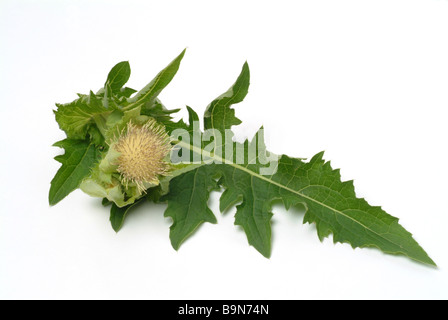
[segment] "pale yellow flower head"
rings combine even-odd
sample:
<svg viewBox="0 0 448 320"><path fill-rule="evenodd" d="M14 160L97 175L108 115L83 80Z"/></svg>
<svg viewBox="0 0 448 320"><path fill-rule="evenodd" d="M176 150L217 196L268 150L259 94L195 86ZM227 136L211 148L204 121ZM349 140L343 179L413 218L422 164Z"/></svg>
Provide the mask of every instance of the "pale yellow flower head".
<svg viewBox="0 0 448 320"><path fill-rule="evenodd" d="M146 190L145 184L158 185L160 175L166 175L169 169L169 165L166 161L166 157L170 152L172 148L169 138L164 127L158 124L154 120L150 120L145 124L141 126L134 124L130 122L117 139L113 147L120 155L117 160L118 169L117 170L121 175L124 184L135 183L141 192Z"/></svg>

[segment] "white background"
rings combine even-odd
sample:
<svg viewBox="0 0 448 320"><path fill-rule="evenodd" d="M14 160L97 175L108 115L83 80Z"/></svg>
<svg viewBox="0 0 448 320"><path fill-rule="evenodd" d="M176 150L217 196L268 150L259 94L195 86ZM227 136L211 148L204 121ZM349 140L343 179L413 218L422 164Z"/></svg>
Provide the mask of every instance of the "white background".
<svg viewBox="0 0 448 320"><path fill-rule="evenodd" d="M448 298L448 185L447 107L448 102L448 0L305 1L37 1L1 0L0 5L0 173L0 298L93 299L411 299ZM218 217L219 225L205 225L176 252L171 248L168 236L171 222L163 217L164 206L147 204L132 213L119 235L110 228L108 212L99 202L77 191L55 207L49 208L47 197L50 182L59 166L52 158L61 152L51 144L63 138L52 113L55 102L65 103L75 99L75 92L86 93L101 88L111 67L119 61L129 60L133 69L129 86L140 89L187 46L187 53L177 76L160 97L169 108L191 106L201 113L209 103L233 83L247 59L251 69L251 89L246 101L235 107L244 124L235 130L241 139L252 135L259 126L264 125L271 151L307 158L324 149L334 168L340 168L344 180L354 179L358 195L396 216L437 263L440 269L427 267L401 257L385 255L374 249L353 250L347 243L334 245L331 238L319 243L314 225L302 225L303 213L276 208L273 223L273 255L268 261L247 244L245 234L233 225L233 213ZM209 201L214 212L218 212L218 193ZM179 117L187 116L184 108Z"/></svg>

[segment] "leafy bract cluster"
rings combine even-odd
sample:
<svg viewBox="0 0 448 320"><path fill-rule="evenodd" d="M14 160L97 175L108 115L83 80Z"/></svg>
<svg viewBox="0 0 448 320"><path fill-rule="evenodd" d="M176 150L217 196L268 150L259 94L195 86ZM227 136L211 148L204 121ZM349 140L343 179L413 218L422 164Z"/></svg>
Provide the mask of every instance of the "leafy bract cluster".
<svg viewBox="0 0 448 320"><path fill-rule="evenodd" d="M348 243L355 247L375 247L386 253L404 255L416 261L431 265L435 264L407 231L398 223L398 219L387 214L382 208L369 205L364 199L357 199L352 181L342 182L339 171L332 168L323 158L323 153L316 154L310 161L280 155L273 171L266 160L270 154L264 145L262 128L252 140L241 143L226 138L223 153L201 141L195 142L195 136L202 133L196 125L200 118L194 110L188 107L189 121L173 121L170 115L180 110L168 110L157 97L170 82L177 72L185 50L139 92L125 86L130 76L129 62L121 62L110 71L104 86L96 93L80 94L78 99L68 104L58 104L55 114L60 127L68 135L66 139L54 145L65 149L65 154L55 159L63 164L50 185L50 205L56 204L74 190L80 188L90 195L103 198L103 205L111 205L110 221L115 232L121 228L128 213L142 201L167 202L165 215L173 220L170 232L171 243L176 250L204 222L217 223L216 216L207 205L210 192L214 190L224 190L220 199L220 212L236 206L235 224L241 226L246 233L249 244L266 257L271 255L271 234L272 204L280 200L287 209L298 204L303 204L306 209L303 223L314 223L320 240L332 234L335 242ZM150 127L156 128L161 137L171 136L172 153L187 154L192 161L186 162L175 161L173 157L164 157L162 167L146 172L139 172L137 176L148 177L147 181L134 181L124 174L118 161L125 149L114 147L120 137L126 141L126 136ZM248 92L250 79L249 66L245 63L239 76L230 89L209 104L203 118L204 129L224 135L241 122L235 115L233 105L242 102ZM255 148L257 152L255 157L249 157L247 151ZM133 152L126 163L131 166L135 158ZM185 134L180 138L174 134L180 128ZM152 168L150 164L136 164L143 168ZM153 158L151 151L145 148L148 158ZM214 137L214 143L217 148L218 140Z"/></svg>
<svg viewBox="0 0 448 320"><path fill-rule="evenodd" d="M168 137L163 123L171 121L170 114L179 110L167 110L157 98L163 88L171 81L178 69L185 52L184 51L163 70L145 87L140 92L124 86L130 77L131 70L128 61L121 62L112 68L103 87L96 93L78 94L79 98L69 104L57 104L56 119L60 127L66 134L68 138L54 145L65 149L65 155L55 158L63 164L51 184L49 200L51 205L55 205L78 187L91 196L104 198L120 208L133 204L146 195L146 190L159 184L158 176L169 170L164 162L152 163L156 160L160 160L170 151ZM118 159L135 158L136 153L128 146L136 142L147 143L143 147L147 149L151 144L159 146L155 149L142 150L140 154L151 153L145 161L135 162L124 161L120 164ZM136 167L153 168L152 172L136 172L134 176L127 169ZM140 175L147 180L137 179ZM127 154L122 153L127 150Z"/></svg>

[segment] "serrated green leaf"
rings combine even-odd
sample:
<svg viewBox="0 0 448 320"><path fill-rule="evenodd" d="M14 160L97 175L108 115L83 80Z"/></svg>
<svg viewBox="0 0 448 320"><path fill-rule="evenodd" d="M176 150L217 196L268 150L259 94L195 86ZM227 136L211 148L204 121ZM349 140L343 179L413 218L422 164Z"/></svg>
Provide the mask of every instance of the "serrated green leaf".
<svg viewBox="0 0 448 320"><path fill-rule="evenodd" d="M278 164L278 170L273 176L266 176L259 173L263 166L254 164L236 164L225 159L220 159L215 155L208 155L224 164L213 164L196 169L188 174L193 175L195 171L200 170L210 175L200 177L205 180L217 175L221 175L220 184L225 190L221 199L221 211L241 200L241 204L237 208L235 224L242 226L246 233L249 243L265 256L269 258L271 250L271 205L273 201L282 200L286 208L301 203L308 209L303 222L316 223L318 233L320 240L332 233L335 242L349 243L354 247L376 247L389 254L401 254L417 261L432 265L436 265L406 230L398 223L398 219L389 215L379 207L370 206L365 200L356 198L352 182L341 182L339 170L333 170L328 162L322 161L322 154L318 154L308 163L285 156L281 157ZM177 197L167 198L169 206L176 209L176 218L181 221L187 216L187 207L176 206L172 202L179 203L186 200L179 193ZM205 213L203 209L188 210L189 219L195 220L195 213L199 216ZM173 179L170 184L170 190L176 189L177 180ZM198 152L197 148L192 148L193 152ZM205 181L195 181L198 185Z"/></svg>
<svg viewBox="0 0 448 320"><path fill-rule="evenodd" d="M131 74L131 70L130 65L128 61L124 61L117 64L113 67L108 75L106 82L110 87L113 93L119 93L121 88L127 83L129 79Z"/></svg>
<svg viewBox="0 0 448 320"><path fill-rule="evenodd" d="M138 200L132 204L122 208L119 207L113 203L112 204L110 216L110 220L112 227L115 232L117 232L121 229L128 214L131 209L135 207L142 202L143 199L139 199L141 200ZM105 201L103 198L103 206L104 204L107 199Z"/></svg>
<svg viewBox="0 0 448 320"><path fill-rule="evenodd" d="M229 90L214 100L207 108L204 115L204 125L205 129L217 129L223 132L226 129L230 129L232 126L241 124L241 120L235 117L235 110L230 108L233 105L243 101L246 96L247 95L250 83L250 71L247 62L243 66L242 70L237 80Z"/></svg>
<svg viewBox="0 0 448 320"><path fill-rule="evenodd" d="M49 201L50 205L54 205L62 200L73 191L78 188L84 178L89 175L91 169L99 159L100 153L93 144L87 141L67 139L53 145L65 149L65 154L56 157L55 160L63 164L52 181L49 196Z"/></svg>
<svg viewBox="0 0 448 320"><path fill-rule="evenodd" d="M271 255L271 206L274 201L282 200L286 208L299 203L304 204L307 209L304 222L315 223L320 240L333 233L334 242L349 243L354 247L376 247L386 253L404 255L417 261L432 265L436 265L406 230L398 223L398 219L389 215L379 207L370 206L365 200L357 199L352 182L342 182L339 171L331 168L330 164L322 159L323 154L318 154L309 162L284 156L280 157L276 165L277 170L270 175L260 173L266 168L267 153L261 131L251 143L247 142L242 145L233 141L232 150L244 150L245 154L237 159L232 155L219 156L215 153L207 153L202 147L180 141L177 146L214 160L214 164L202 166L187 173L185 179L181 176L170 181L170 193L164 198L168 201L169 214L178 225L187 221L194 221L190 228L185 228L186 232L178 232L178 239L185 239L198 225L204 221L203 216L209 214L209 208L204 205L209 194L204 187L200 191L203 206L190 207L187 203L199 195L184 191L195 176L194 185L211 186L214 178L219 177L219 184L225 190L221 198L220 209L225 212L229 207L238 204L234 223L243 227L250 244L266 257ZM245 66L235 85L225 94L216 100L208 107L204 118L206 129L217 129L222 133L239 122L230 106L244 97L249 83L249 71ZM254 145L258 145L257 158L249 158L247 154ZM175 248L182 242L177 240ZM172 195L172 190L179 190Z"/></svg>
<svg viewBox="0 0 448 320"><path fill-rule="evenodd" d="M208 200L210 191L216 189L217 185L210 175L207 171L209 169L206 165L193 170L171 180L169 194L161 199L168 202L168 206L165 212L165 217L171 217L173 221L170 231L170 239L173 247L177 250L187 237L191 234L204 222L215 223L217 222L216 218L213 213L208 207Z"/></svg>
<svg viewBox="0 0 448 320"><path fill-rule="evenodd" d="M55 104L59 108L55 112L56 120L62 130L66 132L68 139L84 140L91 126L95 124L96 117L101 118L108 110L99 102L97 97L92 93L89 95L84 96L68 104Z"/></svg>
<svg viewBox="0 0 448 320"><path fill-rule="evenodd" d="M152 105L155 100L160 93L171 81L174 77L178 70L181 62L184 56L186 49L164 69L146 86L132 97L128 99L129 104L125 108L126 110L138 107L142 107L146 103Z"/></svg>

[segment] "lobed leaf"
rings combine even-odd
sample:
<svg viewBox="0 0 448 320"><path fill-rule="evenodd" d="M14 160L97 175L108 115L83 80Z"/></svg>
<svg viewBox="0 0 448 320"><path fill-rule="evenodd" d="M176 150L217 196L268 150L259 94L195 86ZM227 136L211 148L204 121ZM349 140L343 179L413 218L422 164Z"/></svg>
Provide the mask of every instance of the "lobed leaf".
<svg viewBox="0 0 448 320"><path fill-rule="evenodd" d="M226 129L230 129L233 125L237 125L241 124L241 120L235 117L235 110L230 108L234 104L242 102L246 96L248 92L250 81L250 71L247 62L243 66L242 70L236 81L229 90L214 100L207 108L204 115L204 125L205 129L217 129L223 132Z"/></svg>
<svg viewBox="0 0 448 320"><path fill-rule="evenodd" d="M342 182L338 170L333 170L328 162L324 162L322 153L318 154L309 162L284 156L279 158L276 172L270 175L262 175L261 170L266 168L261 158L250 159L246 156L235 161L233 154L222 157L215 153L211 153L207 156L216 163L196 168L186 174L170 181L170 193L164 198L168 203L167 213L174 219L173 229L180 228L182 232L176 232L172 237L176 250L180 243L194 231L200 223L207 222L203 215L210 216L209 208L205 205L209 191L203 186L211 186L218 176L218 185L225 189L220 201L220 208L222 212L234 205L238 204L234 223L243 227L250 244L266 257L271 255L271 206L274 200L282 200L286 208L301 203L308 209L304 217L304 223L316 223L318 235L321 240L332 233L335 242L349 243L354 247L376 247L386 253L403 255L425 264L436 265L406 230L398 223L398 219L389 215L379 207L370 206L364 199L357 199L352 182ZM230 106L245 97L249 83L249 74L246 64L237 81L230 90L216 100L207 108L204 118L206 129L216 129L222 132L239 122ZM180 141L177 146L202 155L207 154L203 148ZM253 141L240 144L233 142L232 149L244 150L246 154L253 144L257 143L260 132ZM265 160L268 155L262 140L257 155ZM190 201L197 197L201 199L202 206L189 206ZM202 186L201 189L192 188L185 190L191 184Z"/></svg>
<svg viewBox="0 0 448 320"><path fill-rule="evenodd" d="M118 232L122 227L124 223L126 217L131 209L135 207L139 204L145 199L143 198L138 200L132 204L129 205L121 208L116 205L115 203L107 202L107 199L103 201L103 205L106 204L111 203L112 205L110 215L110 220L112 227L115 232Z"/></svg>
<svg viewBox="0 0 448 320"><path fill-rule="evenodd" d="M170 185L170 192L160 200L168 202L168 206L165 212L165 217L170 217L174 220L170 230L170 239L173 247L178 250L183 241L190 235L204 222L217 223L216 218L213 213L208 207L208 202L209 194L211 190L217 189L217 183L212 178L208 172L208 166L202 166L194 170L188 172L171 180Z"/></svg>
<svg viewBox="0 0 448 320"><path fill-rule="evenodd" d="M138 107L143 107L146 102L152 105L155 100L159 94L171 81L174 77L178 70L181 62L185 54L186 49L176 58L164 69L146 86L132 97L128 99L129 104L125 109L130 109Z"/></svg>
<svg viewBox="0 0 448 320"><path fill-rule="evenodd" d="M99 120L102 118L104 113L108 111L92 92L90 95L83 96L73 102L66 104L57 104L58 109L54 112L58 123L61 129L66 132L68 139L85 140L91 126L95 124L96 116Z"/></svg>
<svg viewBox="0 0 448 320"><path fill-rule="evenodd" d="M50 205L54 205L62 200L73 191L78 188L84 178L89 175L91 169L99 159L100 155L96 147L89 141L67 139L56 143L53 145L65 149L65 154L56 157L55 160L63 164L52 181L49 196L49 201Z"/></svg>
<svg viewBox="0 0 448 320"><path fill-rule="evenodd" d="M106 82L110 87L113 93L117 94L121 91L122 87L126 84L130 77L131 73L130 65L128 61L124 61L115 65L112 69L108 75ZM129 92L129 88L127 88L126 91Z"/></svg>

